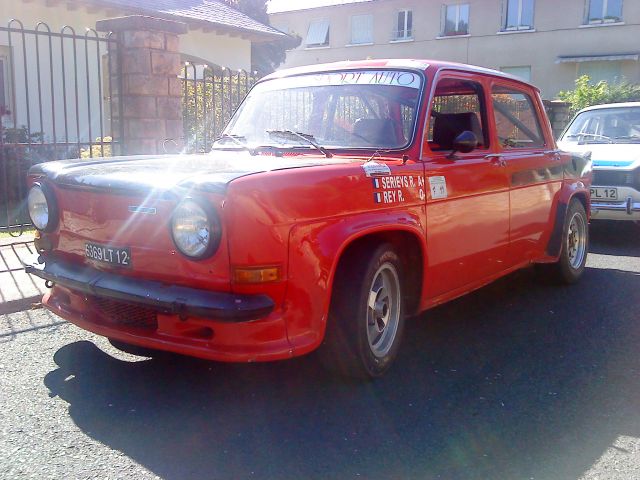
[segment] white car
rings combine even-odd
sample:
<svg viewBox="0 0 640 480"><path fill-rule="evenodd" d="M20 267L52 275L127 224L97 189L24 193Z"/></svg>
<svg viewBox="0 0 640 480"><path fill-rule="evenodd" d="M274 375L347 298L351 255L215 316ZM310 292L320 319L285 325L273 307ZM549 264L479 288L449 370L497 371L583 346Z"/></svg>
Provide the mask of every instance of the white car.
<svg viewBox="0 0 640 480"><path fill-rule="evenodd" d="M594 106L584 109L577 113L559 139L558 144L560 148L567 151L584 153L591 151L593 164L593 181L591 189L591 197L592 219L613 220L629 220L640 221L640 102L629 102Z"/></svg>

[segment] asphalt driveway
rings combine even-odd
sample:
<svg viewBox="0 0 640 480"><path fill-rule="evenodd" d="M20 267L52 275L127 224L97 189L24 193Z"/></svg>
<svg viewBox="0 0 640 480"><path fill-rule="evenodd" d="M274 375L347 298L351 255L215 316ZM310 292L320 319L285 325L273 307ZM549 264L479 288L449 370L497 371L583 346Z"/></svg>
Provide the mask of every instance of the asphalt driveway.
<svg viewBox="0 0 640 480"><path fill-rule="evenodd" d="M640 229L628 225L596 227L592 231L592 250L585 277L577 287L559 287L540 282L532 270L520 272L410 322L398 362L386 377L367 384L345 383L322 372L313 356L274 364L233 365L178 358L171 361L141 359L115 351L104 339L91 335L40 309L0 316L0 478L20 478L307 479L314 478L429 479L614 479L640 478Z"/></svg>

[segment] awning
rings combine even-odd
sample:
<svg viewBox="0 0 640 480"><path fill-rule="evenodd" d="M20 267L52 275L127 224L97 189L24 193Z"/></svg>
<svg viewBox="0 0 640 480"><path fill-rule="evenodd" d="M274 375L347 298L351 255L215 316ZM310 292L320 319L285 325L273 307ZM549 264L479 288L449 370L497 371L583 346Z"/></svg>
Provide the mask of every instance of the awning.
<svg viewBox="0 0 640 480"><path fill-rule="evenodd" d="M622 54L591 55L560 56L558 56L555 62L556 64L567 63L598 62L596 61L638 61L640 58L640 53L626 53Z"/></svg>

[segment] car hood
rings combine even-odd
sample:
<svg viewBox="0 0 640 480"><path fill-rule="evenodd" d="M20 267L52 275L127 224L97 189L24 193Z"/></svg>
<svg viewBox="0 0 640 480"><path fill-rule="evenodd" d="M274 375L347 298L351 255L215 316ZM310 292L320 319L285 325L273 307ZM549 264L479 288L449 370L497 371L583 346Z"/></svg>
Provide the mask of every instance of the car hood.
<svg viewBox="0 0 640 480"><path fill-rule="evenodd" d="M271 155L252 155L247 152L221 151L205 155L177 155L127 156L86 160L70 160L42 163L31 168L29 174L35 176L46 176L58 185L100 189L133 191L142 190L171 190L177 188L184 188L208 191L223 192L231 180L248 175L284 169L310 167L346 163L360 160L355 158L328 158L313 155L297 155L278 157Z"/></svg>
<svg viewBox="0 0 640 480"><path fill-rule="evenodd" d="M559 142L558 146L562 149L567 151L580 153L591 152L592 156L593 168L612 168L630 170L640 166L640 144L581 144L566 142Z"/></svg>

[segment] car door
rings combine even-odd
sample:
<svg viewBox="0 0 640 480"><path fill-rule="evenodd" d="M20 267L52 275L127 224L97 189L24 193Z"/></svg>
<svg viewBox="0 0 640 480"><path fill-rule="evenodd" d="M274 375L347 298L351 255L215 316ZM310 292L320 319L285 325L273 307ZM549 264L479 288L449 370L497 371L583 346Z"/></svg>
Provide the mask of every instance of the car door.
<svg viewBox="0 0 640 480"><path fill-rule="evenodd" d="M508 255L509 231L509 182L502 160L498 157L490 140L492 136L487 111L487 94L488 80L481 76L450 72L438 78L429 112L428 137L424 145L427 224L426 231L428 264L426 292L429 298L434 299L449 292L461 291L491 277L504 270ZM464 130L471 130L478 139L478 147L469 153L453 152L453 139Z"/></svg>
<svg viewBox="0 0 640 480"><path fill-rule="evenodd" d="M563 171L560 154L552 148L553 140L546 138L542 127L543 111L536 92L531 88L506 80L495 80L491 88L491 107L494 117L498 156L505 164L510 183L510 240L509 263L516 264L543 257L553 227L558 196L562 185Z"/></svg>

